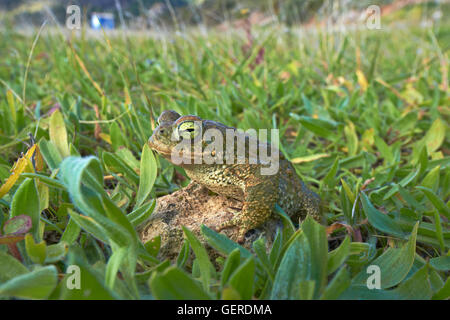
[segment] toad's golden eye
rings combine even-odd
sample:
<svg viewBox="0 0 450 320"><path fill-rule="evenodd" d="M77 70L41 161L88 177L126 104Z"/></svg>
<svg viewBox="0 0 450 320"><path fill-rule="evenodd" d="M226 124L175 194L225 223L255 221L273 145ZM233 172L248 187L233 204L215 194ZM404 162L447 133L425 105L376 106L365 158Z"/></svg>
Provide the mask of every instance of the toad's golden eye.
<svg viewBox="0 0 450 320"><path fill-rule="evenodd" d="M178 127L178 132L179 136L184 138L187 139L192 139L196 137L200 132L200 125L198 122L194 121L186 121L181 123Z"/></svg>

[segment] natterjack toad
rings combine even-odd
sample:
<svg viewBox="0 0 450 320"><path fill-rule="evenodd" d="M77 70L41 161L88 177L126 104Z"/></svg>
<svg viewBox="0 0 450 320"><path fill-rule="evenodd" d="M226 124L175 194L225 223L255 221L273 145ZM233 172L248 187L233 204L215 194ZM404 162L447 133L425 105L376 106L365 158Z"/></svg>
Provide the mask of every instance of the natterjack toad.
<svg viewBox="0 0 450 320"><path fill-rule="evenodd" d="M305 217L308 213L318 220L320 219L320 201L318 196L307 188L297 175L291 163L284 158L281 152L273 148L273 144L260 141L256 137L214 121L205 120L193 115L181 116L175 111L169 110L162 113L158 120L159 124L148 141L150 147L171 162L184 168L187 174L191 179L216 193L234 198L243 201L243 209L227 222L217 227L218 231L236 225L239 229L239 242L243 241L246 232L259 226L271 217L276 203L292 218Z"/></svg>

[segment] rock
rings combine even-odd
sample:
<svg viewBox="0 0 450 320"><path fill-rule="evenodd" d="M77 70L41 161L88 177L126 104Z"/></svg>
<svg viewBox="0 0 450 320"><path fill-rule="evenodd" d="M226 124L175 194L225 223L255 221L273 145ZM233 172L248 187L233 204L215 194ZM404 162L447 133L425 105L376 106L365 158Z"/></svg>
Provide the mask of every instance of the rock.
<svg viewBox="0 0 450 320"><path fill-rule="evenodd" d="M213 229L232 218L234 214L239 212L242 208L242 202L213 193L204 187L192 181L188 186L171 194L158 198L155 209L150 218L143 226L138 229L141 241L145 243L150 240L159 235L161 236L161 247L158 256L159 259L168 259L174 262L180 252L184 239L182 228L184 226L191 230L204 245L213 262L220 254L206 243L200 229L202 224ZM274 217L266 222L259 228L249 231L242 246L251 250L251 243L263 235L266 239L266 246L270 247L276 233L277 228L282 225L281 221ZM224 230L221 232L236 242L238 231L238 227L233 227Z"/></svg>

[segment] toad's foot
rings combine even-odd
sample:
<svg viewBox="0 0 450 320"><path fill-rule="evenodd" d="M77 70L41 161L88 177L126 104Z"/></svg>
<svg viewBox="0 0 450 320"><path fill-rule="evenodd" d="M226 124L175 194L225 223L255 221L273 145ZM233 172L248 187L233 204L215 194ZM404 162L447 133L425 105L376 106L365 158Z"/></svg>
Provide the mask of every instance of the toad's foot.
<svg viewBox="0 0 450 320"><path fill-rule="evenodd" d="M250 230L242 227L242 215L240 214L236 214L233 218L223 223L217 227L216 226L215 231L219 232L225 229L232 227L237 227L239 228L237 242L241 244L245 241L245 236L246 232Z"/></svg>

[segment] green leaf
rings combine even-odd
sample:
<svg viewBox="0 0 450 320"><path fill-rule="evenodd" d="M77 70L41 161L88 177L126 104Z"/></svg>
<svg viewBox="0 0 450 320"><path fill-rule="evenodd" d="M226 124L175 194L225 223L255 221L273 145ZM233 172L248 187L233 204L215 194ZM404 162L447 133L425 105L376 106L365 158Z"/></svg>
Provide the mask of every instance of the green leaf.
<svg viewBox="0 0 450 320"><path fill-rule="evenodd" d="M203 234L208 242L213 248L226 255L230 254L234 249L238 248L243 258L247 258L252 256L251 252L246 249L228 238L224 235L216 232L204 225L202 225L201 230Z"/></svg>
<svg viewBox="0 0 450 320"><path fill-rule="evenodd" d="M440 118L436 118L436 119L432 124L430 128L427 132L424 138L425 143L427 147L428 153L429 154L430 154L438 149L442 144L444 140L446 131L446 125Z"/></svg>
<svg viewBox="0 0 450 320"><path fill-rule="evenodd" d="M437 166L428 172L428 173L423 179L421 183L421 186L428 188L434 192L437 192L439 185L440 169L442 168L439 166Z"/></svg>
<svg viewBox="0 0 450 320"><path fill-rule="evenodd" d="M27 268L15 258L5 252L0 251L0 284L1 284L15 277L25 274L29 272Z"/></svg>
<svg viewBox="0 0 450 320"><path fill-rule="evenodd" d="M152 201L141 206L132 212L127 215L127 217L133 226L134 227L136 227L148 220L153 212L156 205L156 199L152 200Z"/></svg>
<svg viewBox="0 0 450 320"><path fill-rule="evenodd" d="M116 281L117 273L118 272L120 267L123 262L127 257L127 248L125 247L121 247L117 249L116 249L111 256L108 261L106 270L105 281L106 285L109 289L114 290L114 286Z"/></svg>
<svg viewBox="0 0 450 320"><path fill-rule="evenodd" d="M183 231L198 261L204 290L207 292L209 291L209 287L212 276L211 271L215 269L210 261L208 254L205 248L190 230L183 226L182 227Z"/></svg>
<svg viewBox="0 0 450 320"><path fill-rule="evenodd" d="M298 291L299 293L298 299L302 300L312 300L314 297L314 293L316 290L316 281L310 280L301 280L298 285L299 287Z"/></svg>
<svg viewBox="0 0 450 320"><path fill-rule="evenodd" d="M264 238L259 238L259 239L253 242L252 246L254 251L258 257L259 261L264 269L267 273L271 280L273 281L275 276L272 264L271 263L270 259L266 251L266 247Z"/></svg>
<svg viewBox="0 0 450 320"><path fill-rule="evenodd" d="M325 227L316 222L309 214L303 223L302 222L301 228L307 237L311 252L311 261L312 267L310 275L311 278L306 280L315 280L315 291L314 298L319 298L321 290L322 290L326 283L327 270L328 248L328 242Z"/></svg>
<svg viewBox="0 0 450 320"><path fill-rule="evenodd" d="M336 136L336 129L337 125L334 122L322 119L316 119L311 117L305 116L301 116L299 119L300 123L307 129L319 136L328 139L333 140Z"/></svg>
<svg viewBox="0 0 450 320"><path fill-rule="evenodd" d="M54 144L50 141L48 141L44 139L42 139L39 143L39 148L42 155L49 168L53 171L57 169L62 161L62 158L58 150Z"/></svg>
<svg viewBox="0 0 450 320"><path fill-rule="evenodd" d="M70 248L68 259L67 266L71 268L66 270L66 276L60 281L61 289L60 300L110 300L119 298L118 294L108 289L105 285L103 280L104 278L104 274L102 274L89 265L84 259L84 255L83 251L80 247L74 246ZM79 285L78 288L74 285Z"/></svg>
<svg viewBox="0 0 450 320"><path fill-rule="evenodd" d="M149 285L152 293L157 299L168 300L210 300L211 298L201 287L200 285L181 270L173 266L168 268L161 273L154 273L149 280Z"/></svg>
<svg viewBox="0 0 450 320"><path fill-rule="evenodd" d="M57 269L53 266L48 266L46 267L40 268L28 273L17 276L0 285L0 296L7 297L14 297L28 299L44 299L48 297L56 286L57 282Z"/></svg>
<svg viewBox="0 0 450 320"><path fill-rule="evenodd" d="M133 183L133 184L138 185L139 183L139 178L135 171L119 157L117 155L107 152L103 152L102 155L103 161L106 167L110 169L112 171L116 173L121 173Z"/></svg>
<svg viewBox="0 0 450 320"><path fill-rule="evenodd" d="M339 297L340 300L397 300L401 298L392 290L372 289L368 289L367 285L352 285L346 289Z"/></svg>
<svg viewBox="0 0 450 320"><path fill-rule="evenodd" d="M238 248L236 248L230 253L225 261L222 272L221 273L221 287L223 288L227 283L232 273L239 267L241 259L240 252Z"/></svg>
<svg viewBox="0 0 450 320"><path fill-rule="evenodd" d="M56 110L52 115L50 119L49 128L49 134L50 140L56 147L63 159L64 158L70 156L67 135L67 133L64 121L63 116L59 110Z"/></svg>
<svg viewBox="0 0 450 320"><path fill-rule="evenodd" d="M323 184L328 186L328 188L333 189L337 181L336 177L335 179L336 174L339 169L339 157L336 157L336 158L332 166L322 181Z"/></svg>
<svg viewBox="0 0 450 320"><path fill-rule="evenodd" d="M67 244L64 242L59 242L59 243L47 246L47 252L46 256L45 263L54 263L63 259L67 253L68 249Z"/></svg>
<svg viewBox="0 0 450 320"><path fill-rule="evenodd" d="M450 271L450 256L440 256L442 257L437 257L430 259L430 265L437 270L442 271Z"/></svg>
<svg viewBox="0 0 450 320"><path fill-rule="evenodd" d="M70 218L68 223L67 224L63 234L60 241L63 242L67 243L69 245L73 244L77 239L81 231L80 227L74 219Z"/></svg>
<svg viewBox="0 0 450 320"><path fill-rule="evenodd" d="M324 291L320 298L322 300L335 300L350 286L351 282L350 275L346 268L342 267L333 278Z"/></svg>
<svg viewBox="0 0 450 320"><path fill-rule="evenodd" d="M18 235L27 233L31 228L32 226L32 222L30 216L22 214L14 217L6 221L3 226L4 234L7 235Z"/></svg>
<svg viewBox="0 0 450 320"><path fill-rule="evenodd" d="M113 150L117 151L120 147L125 146L126 146L126 141L125 141L123 133L119 126L117 122L113 122L110 126L110 134Z"/></svg>
<svg viewBox="0 0 450 320"><path fill-rule="evenodd" d="M442 300L449 299L450 297L450 277L448 277L444 285L439 291L435 293L432 297L433 300Z"/></svg>
<svg viewBox="0 0 450 320"><path fill-rule="evenodd" d="M182 247L177 257L176 264L179 268L183 268L185 265L189 257L190 249L189 242L185 239L184 239Z"/></svg>
<svg viewBox="0 0 450 320"><path fill-rule="evenodd" d="M380 256L373 261L370 262L370 265L377 266L380 268L381 284L381 289L390 288L398 284L406 277L412 266L414 261L415 253L417 232L419 223L416 223L408 241L402 248L389 248ZM352 285L365 285L369 276L365 267L359 274L355 276L352 282Z"/></svg>
<svg viewBox="0 0 450 320"><path fill-rule="evenodd" d="M253 289L255 278L254 280L255 268L255 263L253 258L248 258L245 262L238 267L232 274L228 282L228 283L239 295L242 298L240 299L249 300L253 297Z"/></svg>
<svg viewBox="0 0 450 320"><path fill-rule="evenodd" d="M46 258L46 255L47 247L44 241L38 242L40 243L35 243L35 242L32 235L31 234L27 234L25 238L25 246L28 257L30 258L33 263L42 264L43 264Z"/></svg>
<svg viewBox="0 0 450 320"><path fill-rule="evenodd" d="M156 257L160 249L161 243L161 235L160 237L159 235L155 237L146 242L144 246L147 252L151 255L155 257Z"/></svg>
<svg viewBox="0 0 450 320"><path fill-rule="evenodd" d="M39 230L40 212L40 204L39 195L35 183L33 179L26 178L19 187L14 195L11 206L10 218L16 217L22 215L26 215L30 217L32 223L31 232L36 242L40 242L41 239Z"/></svg>
<svg viewBox="0 0 450 320"><path fill-rule="evenodd" d="M368 219L370 224L373 225L377 229L383 232L397 236L401 238L405 238L405 234L395 220L377 210L372 204L364 192L361 192L361 199L364 211Z"/></svg>
<svg viewBox="0 0 450 320"><path fill-rule="evenodd" d="M348 256L350 252L350 239L347 235L339 247L334 250L329 252L328 254L327 267L327 274L329 275L335 271L344 263Z"/></svg>
<svg viewBox="0 0 450 320"><path fill-rule="evenodd" d="M140 206L146 199L150 193L153 187L157 174L157 164L152 151L150 149L147 144L145 144L142 151L141 161L140 165L140 169L139 186L136 199L136 208Z"/></svg>
<svg viewBox="0 0 450 320"><path fill-rule="evenodd" d="M445 215L444 216L448 219L450 219L450 208L445 204L443 200L436 196L432 190L425 187L419 186L415 187L421 190L435 207L438 210L439 214Z"/></svg>
<svg viewBox="0 0 450 320"><path fill-rule="evenodd" d="M300 233L287 249L282 259L276 274L271 293L271 299L281 300L292 299L297 299L299 296L299 282L312 279L312 254L308 239L304 233Z"/></svg>
<svg viewBox="0 0 450 320"><path fill-rule="evenodd" d="M413 276L403 282L395 289L393 291L401 297L401 299L410 300L429 300L432 295L432 291L429 280L428 269L428 265L426 265L419 270L415 272Z"/></svg>

